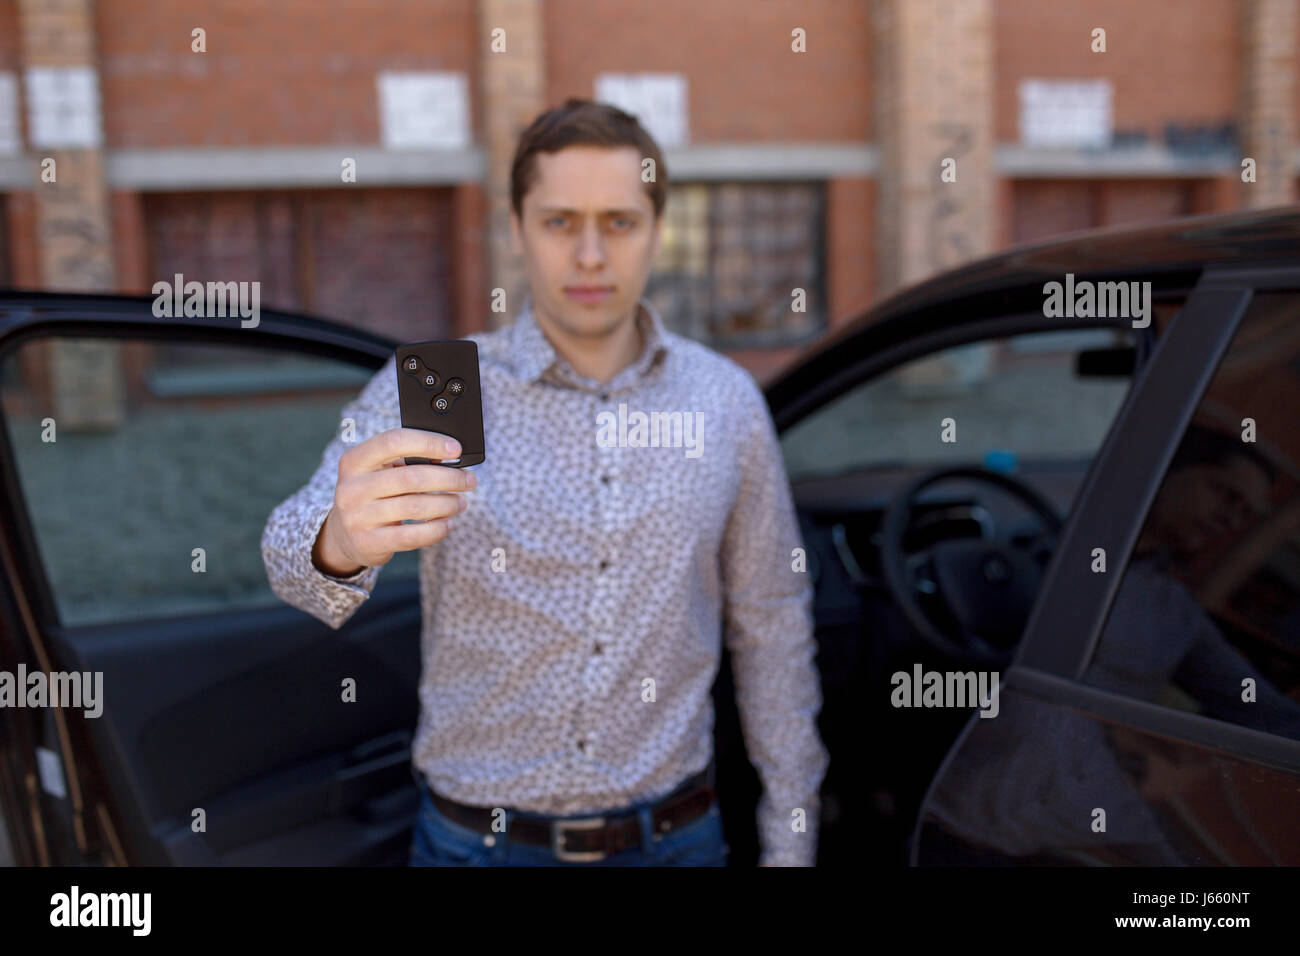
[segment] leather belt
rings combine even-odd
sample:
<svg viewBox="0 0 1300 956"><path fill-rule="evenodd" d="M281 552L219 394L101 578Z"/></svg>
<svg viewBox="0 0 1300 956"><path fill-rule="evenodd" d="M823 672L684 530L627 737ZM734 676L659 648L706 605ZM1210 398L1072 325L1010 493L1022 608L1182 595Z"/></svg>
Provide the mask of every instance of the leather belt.
<svg viewBox="0 0 1300 956"><path fill-rule="evenodd" d="M559 861L595 862L615 853L641 845L641 830L638 816L635 810L624 810L583 817L553 817L514 811L508 825L509 840L532 845L550 847ZM656 837L696 819L711 807L716 797L714 764L712 760L705 769L687 779L672 792L654 804L651 809L652 826ZM454 822L487 836L495 834L491 826L494 809L460 804L439 795L429 787L429 793L438 811Z"/></svg>

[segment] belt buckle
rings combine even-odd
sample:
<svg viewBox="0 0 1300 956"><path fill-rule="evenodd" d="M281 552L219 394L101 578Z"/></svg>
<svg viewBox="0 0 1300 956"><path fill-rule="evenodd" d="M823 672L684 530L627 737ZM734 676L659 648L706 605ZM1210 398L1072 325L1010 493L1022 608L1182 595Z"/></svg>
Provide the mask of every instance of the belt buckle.
<svg viewBox="0 0 1300 956"><path fill-rule="evenodd" d="M598 829L605 826L606 818L602 816L561 820L553 820L551 827L552 837L551 841L552 849L558 859L565 861L580 862L590 862L602 860L609 854L603 850L581 851L570 851L563 848L564 836L563 830L569 829L582 830Z"/></svg>

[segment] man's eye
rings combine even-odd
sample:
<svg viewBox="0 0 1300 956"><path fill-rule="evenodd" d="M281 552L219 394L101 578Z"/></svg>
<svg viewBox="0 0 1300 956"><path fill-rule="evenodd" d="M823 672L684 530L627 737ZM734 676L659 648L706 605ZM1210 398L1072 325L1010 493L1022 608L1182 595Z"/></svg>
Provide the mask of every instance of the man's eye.
<svg viewBox="0 0 1300 956"><path fill-rule="evenodd" d="M553 216L544 221L546 225L564 225L567 221L567 217L561 216Z"/></svg>
<svg viewBox="0 0 1300 956"><path fill-rule="evenodd" d="M626 230L635 225L633 220L625 218L618 218L613 221L615 226L621 230Z"/></svg>

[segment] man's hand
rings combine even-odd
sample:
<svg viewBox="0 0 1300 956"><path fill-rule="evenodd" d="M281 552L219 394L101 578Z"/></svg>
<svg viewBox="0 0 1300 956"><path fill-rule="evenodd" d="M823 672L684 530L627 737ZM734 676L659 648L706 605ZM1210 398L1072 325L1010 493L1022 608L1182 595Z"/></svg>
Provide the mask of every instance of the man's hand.
<svg viewBox="0 0 1300 956"><path fill-rule="evenodd" d="M471 490L478 484L475 476L467 470L441 465L405 465L403 457L420 457L438 461L459 458L462 449L455 439L433 432L407 428L396 428L380 433L344 452L339 461L333 506L317 537L311 558L319 570L334 577L349 577L366 567L386 564L396 552L420 549L444 539L451 528L451 516L462 512L469 502L459 492ZM407 525L402 522L411 518L425 523Z"/></svg>

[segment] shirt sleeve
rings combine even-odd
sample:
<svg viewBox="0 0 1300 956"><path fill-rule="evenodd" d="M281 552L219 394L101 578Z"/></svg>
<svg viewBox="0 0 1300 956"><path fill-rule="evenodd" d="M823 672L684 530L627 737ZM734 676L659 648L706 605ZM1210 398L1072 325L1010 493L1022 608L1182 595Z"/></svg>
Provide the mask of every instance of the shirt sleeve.
<svg viewBox="0 0 1300 956"><path fill-rule="evenodd" d="M739 715L747 752L764 785L757 812L761 865L811 866L815 863L820 811L819 791L830 758L818 734L816 719L822 703L820 680L814 662L816 650L812 611L813 591L805 560L797 563L795 550L804 548L777 436L762 392L745 371L747 402L738 492L722 539L721 564L725 606L724 640L731 655Z"/></svg>
<svg viewBox="0 0 1300 956"><path fill-rule="evenodd" d="M381 566L370 566L349 577L337 578L318 570L312 560L312 551L318 534L332 508L339 459L349 447L401 424L395 384L395 359L391 356L355 399L344 406L334 438L327 445L320 464L308 482L271 512L262 534L261 549L271 589L281 599L338 630L371 594Z"/></svg>

